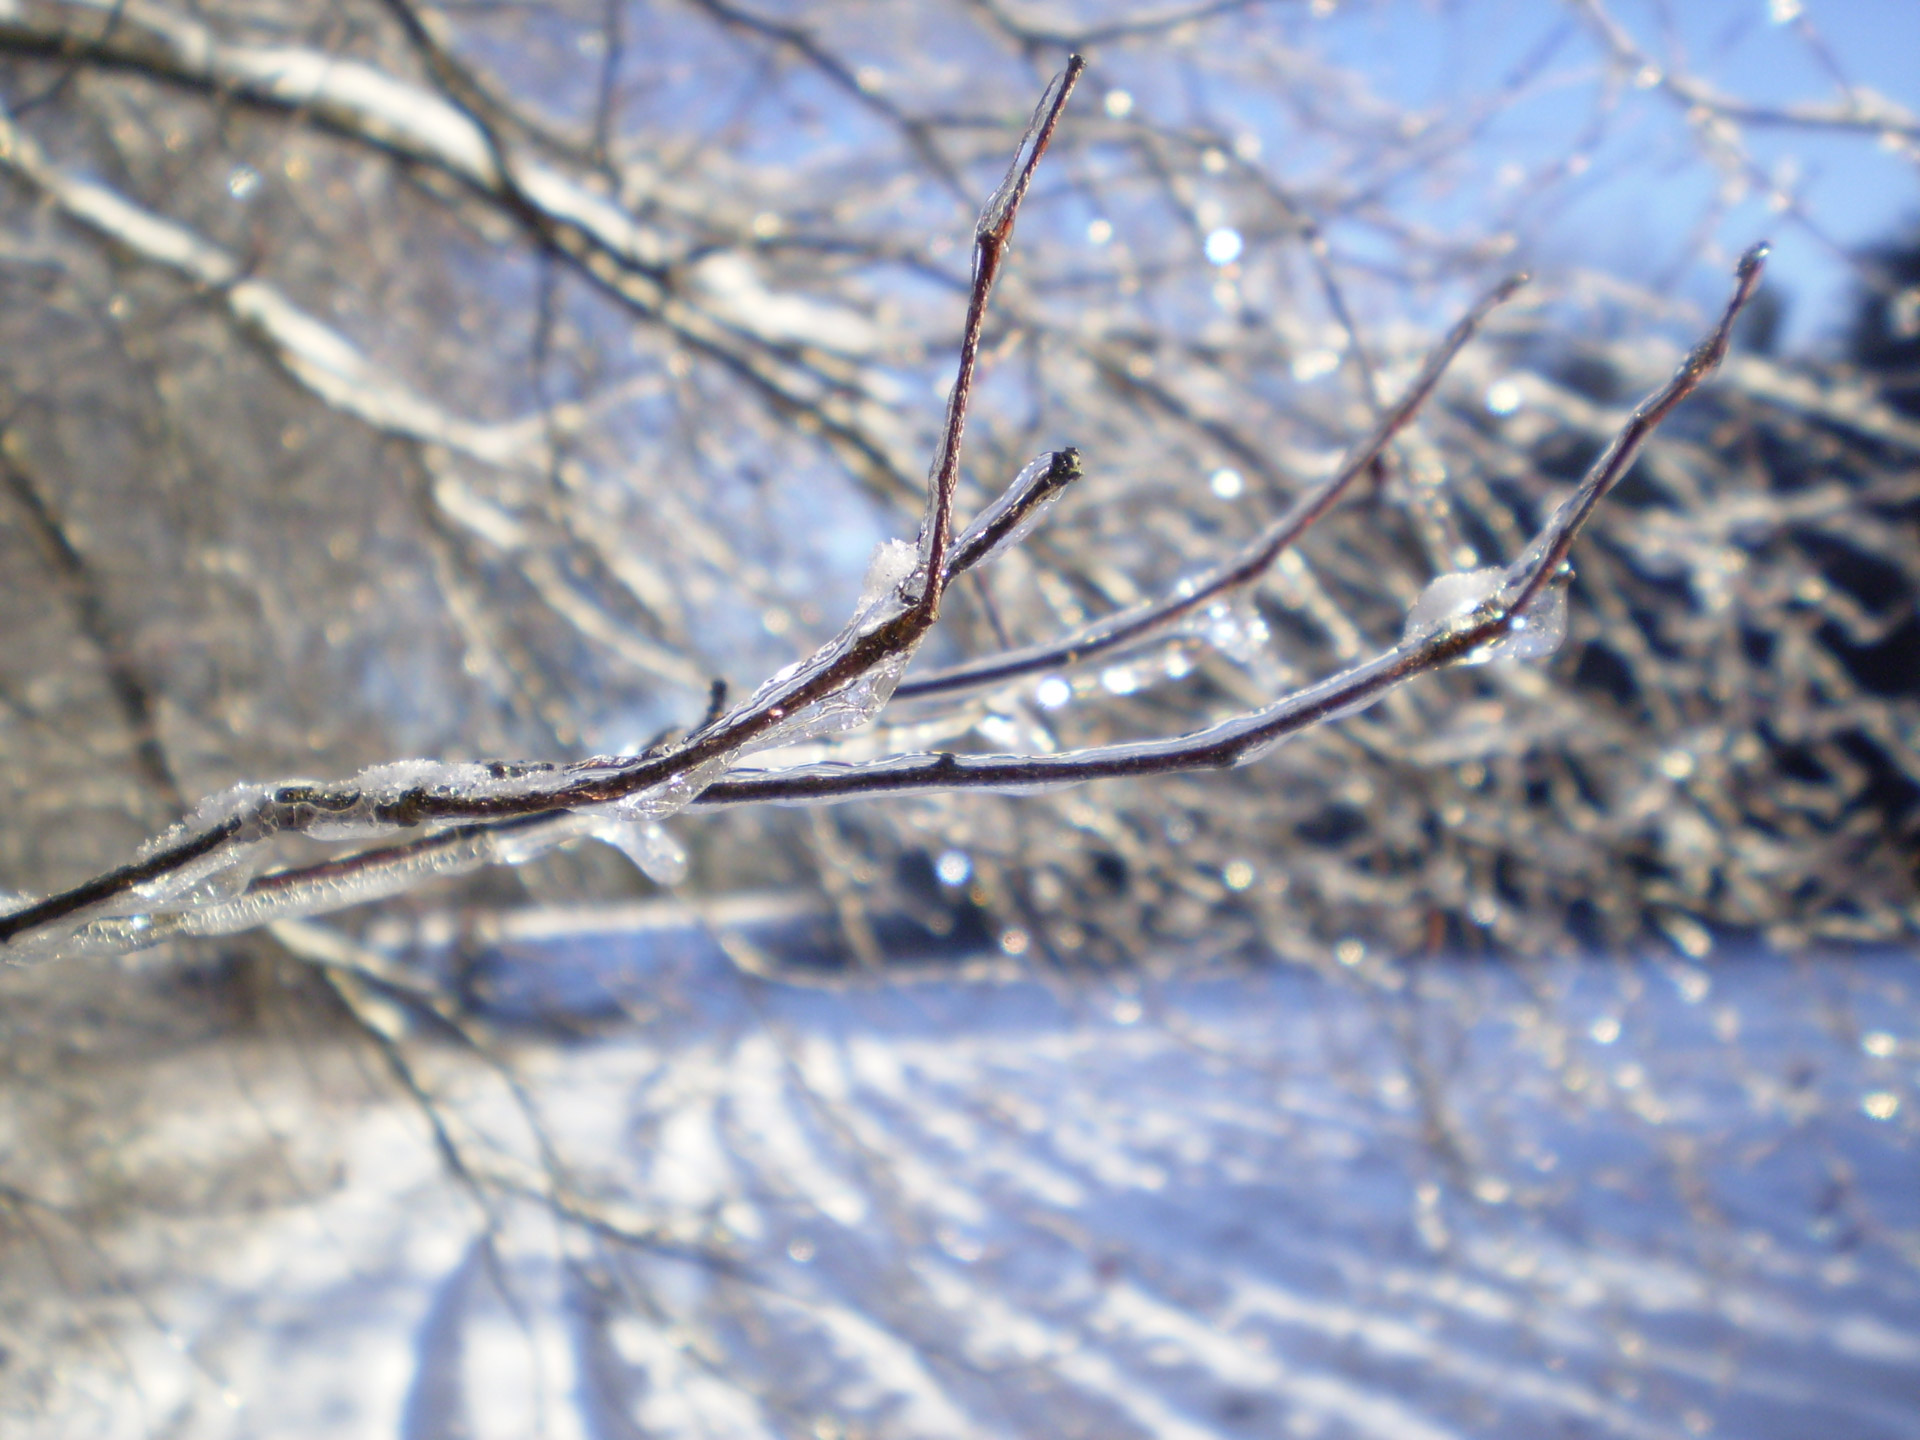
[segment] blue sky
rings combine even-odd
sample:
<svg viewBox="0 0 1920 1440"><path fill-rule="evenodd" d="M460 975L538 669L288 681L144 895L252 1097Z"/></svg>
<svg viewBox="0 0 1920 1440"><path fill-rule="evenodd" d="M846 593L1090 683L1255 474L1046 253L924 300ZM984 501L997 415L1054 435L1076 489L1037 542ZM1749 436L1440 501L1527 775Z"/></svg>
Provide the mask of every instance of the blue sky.
<svg viewBox="0 0 1920 1440"><path fill-rule="evenodd" d="M1345 7L1320 20L1320 41L1334 58L1367 76L1382 96L1444 115L1463 113L1531 57L1546 56L1525 94L1477 137L1471 153L1454 158L1470 172L1460 190L1514 191L1514 177L1564 160L1592 130L1583 174L1559 180L1516 226L1529 260L1543 266L1587 264L1690 296L1718 293L1725 259L1763 236L1774 241L1773 281L1789 298L1789 343L1825 345L1837 336L1855 280L1847 255L1920 220L1920 165L1865 134L1746 126L1741 141L1750 169L1747 196L1715 213L1715 196L1727 178L1708 161L1681 104L1658 85L1609 89L1594 32L1568 7L1526 0ZM1798 17L1790 0L1615 0L1608 9L1657 64L1759 104L1830 102L1840 98L1839 78L1920 112L1920 4L1915 0L1803 0ZM1775 189L1796 201L1785 213L1776 208Z"/></svg>

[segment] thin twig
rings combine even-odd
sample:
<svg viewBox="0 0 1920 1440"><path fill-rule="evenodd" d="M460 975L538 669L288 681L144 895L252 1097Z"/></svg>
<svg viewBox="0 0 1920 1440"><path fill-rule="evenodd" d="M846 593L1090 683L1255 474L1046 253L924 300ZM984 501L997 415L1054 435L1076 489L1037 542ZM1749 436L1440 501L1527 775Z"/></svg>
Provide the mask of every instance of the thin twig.
<svg viewBox="0 0 1920 1440"><path fill-rule="evenodd" d="M1399 402L1382 416L1370 434L1349 454L1333 475L1302 497L1239 553L1159 599L1097 622L1064 639L955 666L900 684L895 693L901 698L918 698L1002 683L1031 674L1072 665L1159 632L1257 579L1336 503L1357 478L1366 473L1396 435L1412 423L1452 361L1494 308L1508 300L1526 279L1515 275L1480 300L1455 326L1431 354Z"/></svg>

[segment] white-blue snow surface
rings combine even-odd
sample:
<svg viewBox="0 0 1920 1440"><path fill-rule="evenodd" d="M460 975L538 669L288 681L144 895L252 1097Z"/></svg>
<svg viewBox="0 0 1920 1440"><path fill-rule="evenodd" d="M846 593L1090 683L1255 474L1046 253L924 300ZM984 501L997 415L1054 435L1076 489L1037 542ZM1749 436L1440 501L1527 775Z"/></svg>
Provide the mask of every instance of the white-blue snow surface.
<svg viewBox="0 0 1920 1440"><path fill-rule="evenodd" d="M451 1178L419 1106L403 1100L331 1118L342 1167L303 1203L232 1218L126 1222L202 1263L116 1331L116 1356L45 1413L63 1435L514 1437L1246 1437L1920 1437L1920 969L1910 957L1337 965L1122 983L1001 974L815 988L754 978L702 936L608 912L517 917L467 953L521 1089L416 1021L393 1021L471 1174ZM444 964L447 955L400 948L409 963Z"/></svg>

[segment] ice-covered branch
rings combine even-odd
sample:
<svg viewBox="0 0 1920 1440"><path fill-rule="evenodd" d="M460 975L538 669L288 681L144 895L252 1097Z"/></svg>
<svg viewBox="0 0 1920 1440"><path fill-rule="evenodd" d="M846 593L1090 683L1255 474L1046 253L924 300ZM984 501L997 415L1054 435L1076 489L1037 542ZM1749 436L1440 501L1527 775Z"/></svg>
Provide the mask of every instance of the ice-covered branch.
<svg viewBox="0 0 1920 1440"><path fill-rule="evenodd" d="M1453 360L1496 306L1507 301L1525 280L1517 276L1506 281L1476 304L1435 348L1401 398L1347 456L1330 477L1298 499L1285 513L1233 556L1200 575L1182 582L1173 593L1090 625L1064 639L956 665L901 684L897 692L904 700L1004 683L1027 675L1081 663L1117 648L1145 640L1218 601L1224 595L1254 583L1332 507L1360 476L1368 472L1398 434L1411 424Z"/></svg>
<svg viewBox="0 0 1920 1440"><path fill-rule="evenodd" d="M1020 207L1083 67L1077 56L1047 89L1005 175L974 226L972 276L956 371L926 488L926 514L917 546L895 541L880 546L853 616L834 638L680 738L636 754L559 763L410 761L374 766L344 782L242 786L202 804L180 828L148 845L132 863L71 890L0 914L0 943L14 954L133 948L173 934L222 933L397 892L431 876L524 859L570 837L606 838L665 875L679 864L657 821L690 805L825 801L941 790L1026 789L1243 764L1296 732L1365 707L1406 681L1452 663L1545 653L1560 635L1558 580L1575 536L1657 426L1724 356L1733 320L1755 291L1762 255L1749 254L1721 321L1662 389L1636 410L1586 478L1510 567L1440 576L1413 609L1399 645L1328 678L1191 734L1042 755L927 754L757 770L746 762L757 751L845 733L869 723L897 691L926 696L1014 678L1141 641L1259 578L1325 514L1410 424L1490 311L1513 293L1518 277L1493 290L1455 325L1405 390L1328 480L1310 489L1248 545L1161 600L1123 612L1056 643L986 658L901 688L898 679L936 619L950 579L1018 542L1081 469L1078 451L1055 451L1028 465L961 535L954 536L953 508L984 323ZM383 429L501 463L531 443L524 429L472 426L378 373L347 341L188 229L53 165L30 136L0 117L0 162L83 226L203 287L266 344L286 370L333 405ZM332 860L258 876L274 836L290 832L323 841L393 841ZM415 133L451 145L453 112L401 108ZM507 164L501 138L486 136L495 172Z"/></svg>
<svg viewBox="0 0 1920 1440"><path fill-rule="evenodd" d="M889 698L900 672L936 618L953 566L951 512L981 327L1022 200L1084 63L1076 56L1048 89L1006 177L981 214L967 321L941 445L928 485L928 517L918 549L890 541L877 552L856 612L841 633L805 660L774 675L746 701L705 724L676 744L633 757L599 757L570 764L400 762L372 767L347 782L242 786L204 803L174 832L151 843L134 862L75 889L0 915L0 943L14 947L51 927L90 922L87 949L151 944L155 915L237 903L247 924L325 907L331 870L310 869L300 905L283 900L290 880L247 883L265 841L282 832L335 840L376 838L400 830L588 812L611 824L644 824L684 807L733 762L751 750L854 728L867 722ZM0 157L81 219L230 296L244 285L225 257L184 230L138 210L107 189L60 175L26 135L0 128ZM1008 540L1078 471L1077 454L1067 450L1027 470L962 539L958 559L975 565ZM366 895L404 884L423 866L462 867L508 856L495 850L495 832L478 827L457 846L399 858L364 875ZM339 366L337 336L331 346L270 306L263 312L281 322L266 333L291 348L319 349Z"/></svg>
<svg viewBox="0 0 1920 1440"><path fill-rule="evenodd" d="M1394 649L1258 710L1186 736L1036 756L904 755L861 764L824 764L751 775L735 773L705 790L699 803L713 805L776 801L815 802L971 788L1026 790L1104 779L1239 765L1258 758L1276 743L1318 723L1361 710L1408 680L1454 663L1537 656L1557 643L1565 620L1549 615L1547 587L1562 582L1567 553L1593 510L1627 473L1649 435L1705 379L1726 352L1734 321L1755 292L1766 253L1763 245L1742 256L1733 293L1719 321L1662 388L1642 403L1575 490L1538 532L1522 557L1508 568L1441 576L1410 612L1406 637ZM1549 632L1544 646L1526 631L1532 626Z"/></svg>
<svg viewBox="0 0 1920 1440"><path fill-rule="evenodd" d="M972 284L960 349L960 359L930 477L927 512L921 535L921 572L927 584L921 598L929 621L936 615L946 578L953 502L959 476L960 449L977 366L978 350L989 298L1008 251L1018 211L1085 64L1076 54L1042 97L1003 181L983 208L976 225Z"/></svg>

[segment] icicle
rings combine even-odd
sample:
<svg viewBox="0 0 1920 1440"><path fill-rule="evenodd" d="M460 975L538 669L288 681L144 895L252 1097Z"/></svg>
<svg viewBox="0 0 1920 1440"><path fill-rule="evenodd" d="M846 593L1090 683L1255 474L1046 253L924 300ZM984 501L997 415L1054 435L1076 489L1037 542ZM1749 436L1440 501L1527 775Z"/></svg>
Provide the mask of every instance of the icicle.
<svg viewBox="0 0 1920 1440"><path fill-rule="evenodd" d="M651 880L663 887L675 886L685 881L688 871L688 855L665 827L656 822L631 822L609 821L601 823L594 831L595 838L621 851Z"/></svg>
<svg viewBox="0 0 1920 1440"><path fill-rule="evenodd" d="M515 866L530 862L567 840L594 831L592 826L586 819L570 814L561 814L534 825L511 825L499 827L489 832L487 839L493 860L498 863Z"/></svg>

